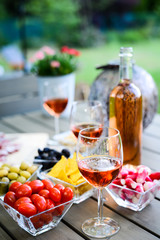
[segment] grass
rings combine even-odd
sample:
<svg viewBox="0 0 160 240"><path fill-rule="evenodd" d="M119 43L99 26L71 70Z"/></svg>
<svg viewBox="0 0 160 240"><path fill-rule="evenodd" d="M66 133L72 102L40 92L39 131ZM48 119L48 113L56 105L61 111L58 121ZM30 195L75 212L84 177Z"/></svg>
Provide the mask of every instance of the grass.
<svg viewBox="0 0 160 240"><path fill-rule="evenodd" d="M129 45L131 44L124 44L117 42L113 42L111 43L107 43L106 45L87 49L80 49L81 53L79 70L77 72L77 77L76 81L79 82L84 82L90 85L91 85L100 72L100 70L96 70L96 66L103 65L107 63L112 60L118 59L119 50L121 46L131 46ZM132 44L131 45L133 48L134 52L134 61L135 59L137 65L143 68L151 74L155 82L158 89L159 95L159 104L158 111L160 114L160 41L159 39L155 40L147 40L145 41Z"/></svg>

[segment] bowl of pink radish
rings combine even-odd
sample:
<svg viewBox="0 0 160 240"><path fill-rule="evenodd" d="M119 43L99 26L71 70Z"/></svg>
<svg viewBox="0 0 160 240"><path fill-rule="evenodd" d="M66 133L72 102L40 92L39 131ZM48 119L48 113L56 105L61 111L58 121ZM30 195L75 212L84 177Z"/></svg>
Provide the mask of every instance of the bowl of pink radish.
<svg viewBox="0 0 160 240"><path fill-rule="evenodd" d="M146 207L155 197L157 193L160 189L160 172L152 172L150 168L146 166L142 165L137 166L137 167L130 165L127 165L123 166L118 176L117 177L106 189L118 205L136 211L140 211Z"/></svg>

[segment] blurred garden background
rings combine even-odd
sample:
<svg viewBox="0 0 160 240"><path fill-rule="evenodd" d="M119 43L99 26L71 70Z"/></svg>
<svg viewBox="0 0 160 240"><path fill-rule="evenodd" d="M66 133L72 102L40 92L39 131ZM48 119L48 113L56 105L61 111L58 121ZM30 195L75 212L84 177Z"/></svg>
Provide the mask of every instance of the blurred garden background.
<svg viewBox="0 0 160 240"><path fill-rule="evenodd" d="M121 46L132 46L134 51L134 57L137 64L149 72L155 80L159 93L160 91L160 0L101 0L97 1L91 0L45 0L41 1L37 0L0 0L0 72L1 76L16 70L21 70L28 74L30 70L30 64L29 60L35 51L45 45L56 48L66 45L80 50L81 54L79 58L79 68L76 75L76 81L86 83L91 85L99 73L96 67L107 63L112 60L118 59L119 50ZM6 46L17 46L23 55L22 64L10 64L5 55L4 50ZM12 56L16 62L17 56ZM160 103L158 111L160 114Z"/></svg>

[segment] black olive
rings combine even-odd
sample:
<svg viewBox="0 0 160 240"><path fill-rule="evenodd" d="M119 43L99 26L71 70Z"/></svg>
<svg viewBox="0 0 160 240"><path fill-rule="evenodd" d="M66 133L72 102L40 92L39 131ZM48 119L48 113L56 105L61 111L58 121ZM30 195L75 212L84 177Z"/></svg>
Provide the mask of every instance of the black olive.
<svg viewBox="0 0 160 240"><path fill-rule="evenodd" d="M41 156L43 154L43 150L39 149L38 150L38 154Z"/></svg>
<svg viewBox="0 0 160 240"><path fill-rule="evenodd" d="M33 158L37 159L41 159L41 157L40 156L36 156Z"/></svg>
<svg viewBox="0 0 160 240"><path fill-rule="evenodd" d="M49 153L50 152L50 148L46 148L48 147L44 148L43 150L45 153Z"/></svg>
<svg viewBox="0 0 160 240"><path fill-rule="evenodd" d="M62 155L63 155L67 158L71 157L70 156L70 151L66 149L64 149L61 151Z"/></svg>

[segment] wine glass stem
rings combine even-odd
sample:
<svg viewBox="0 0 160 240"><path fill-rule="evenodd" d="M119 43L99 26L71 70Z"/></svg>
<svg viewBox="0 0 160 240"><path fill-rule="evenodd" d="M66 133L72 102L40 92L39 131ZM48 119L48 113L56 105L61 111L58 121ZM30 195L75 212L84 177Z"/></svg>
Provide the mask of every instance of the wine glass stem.
<svg viewBox="0 0 160 240"><path fill-rule="evenodd" d="M102 189L98 189L98 223L102 223L101 222L103 215L103 198Z"/></svg>
<svg viewBox="0 0 160 240"><path fill-rule="evenodd" d="M55 116L55 133L56 135L59 134L59 117Z"/></svg>

